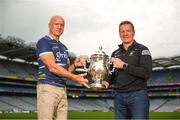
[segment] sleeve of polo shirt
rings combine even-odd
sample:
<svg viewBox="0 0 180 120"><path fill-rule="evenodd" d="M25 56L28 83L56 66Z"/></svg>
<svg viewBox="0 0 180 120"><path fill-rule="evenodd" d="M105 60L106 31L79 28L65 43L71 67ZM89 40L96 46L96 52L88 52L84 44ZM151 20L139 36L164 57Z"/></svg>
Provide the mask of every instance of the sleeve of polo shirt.
<svg viewBox="0 0 180 120"><path fill-rule="evenodd" d="M46 40L42 39L40 40L39 40L36 46L37 48L37 54L39 57L45 54L52 54L52 50L50 46Z"/></svg>
<svg viewBox="0 0 180 120"><path fill-rule="evenodd" d="M150 77L152 70L152 59L149 49L147 47L143 47L140 52L142 53L140 53L140 57L139 61L140 59L139 64L139 66L136 66L128 64L128 66L126 70L128 71L128 73L132 75L143 79L146 80Z"/></svg>

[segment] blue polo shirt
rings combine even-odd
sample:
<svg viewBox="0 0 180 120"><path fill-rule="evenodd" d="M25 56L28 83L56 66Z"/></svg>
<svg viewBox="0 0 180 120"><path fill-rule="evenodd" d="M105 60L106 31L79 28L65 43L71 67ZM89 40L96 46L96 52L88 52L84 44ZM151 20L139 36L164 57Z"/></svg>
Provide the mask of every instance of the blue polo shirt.
<svg viewBox="0 0 180 120"><path fill-rule="evenodd" d="M56 41L51 38L51 36L45 36L38 41L36 45L37 49L36 53L38 60L39 67L39 71L38 75L39 77L38 84L48 84L56 86L62 87L66 86L66 78L62 77L60 77L56 75L49 71L46 65L41 61L40 56L47 54L52 54L54 55L56 60L56 64L66 69L68 68L67 63L68 57L69 57L67 49L67 47L59 41Z"/></svg>

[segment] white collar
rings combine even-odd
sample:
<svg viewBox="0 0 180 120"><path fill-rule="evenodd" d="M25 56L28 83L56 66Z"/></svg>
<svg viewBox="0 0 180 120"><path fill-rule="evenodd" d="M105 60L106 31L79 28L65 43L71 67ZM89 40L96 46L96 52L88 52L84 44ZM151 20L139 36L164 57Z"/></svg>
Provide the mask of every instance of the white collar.
<svg viewBox="0 0 180 120"><path fill-rule="evenodd" d="M48 34L47 36L53 40L53 37Z"/></svg>

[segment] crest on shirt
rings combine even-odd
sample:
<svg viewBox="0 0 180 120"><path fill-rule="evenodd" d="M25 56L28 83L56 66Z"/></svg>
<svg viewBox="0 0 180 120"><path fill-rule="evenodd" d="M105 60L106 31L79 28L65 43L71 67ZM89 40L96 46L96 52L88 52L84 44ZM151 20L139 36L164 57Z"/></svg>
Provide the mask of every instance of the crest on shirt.
<svg viewBox="0 0 180 120"><path fill-rule="evenodd" d="M135 51L131 51L129 54L129 56L133 56Z"/></svg>

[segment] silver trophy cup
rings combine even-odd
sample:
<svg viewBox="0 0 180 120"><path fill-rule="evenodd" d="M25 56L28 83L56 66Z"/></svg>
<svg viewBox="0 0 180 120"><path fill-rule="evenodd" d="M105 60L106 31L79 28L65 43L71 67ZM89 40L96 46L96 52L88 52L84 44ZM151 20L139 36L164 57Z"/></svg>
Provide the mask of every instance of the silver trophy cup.
<svg viewBox="0 0 180 120"><path fill-rule="evenodd" d="M103 89L105 88L103 84L102 85L102 81L107 79L107 75L108 76L110 72L109 70L110 62L109 57L106 53L102 51L102 46L100 46L98 51L94 54L91 55L88 61L89 63L89 68L87 68L88 78L90 85L89 85L91 89ZM86 69L85 67L84 69Z"/></svg>

